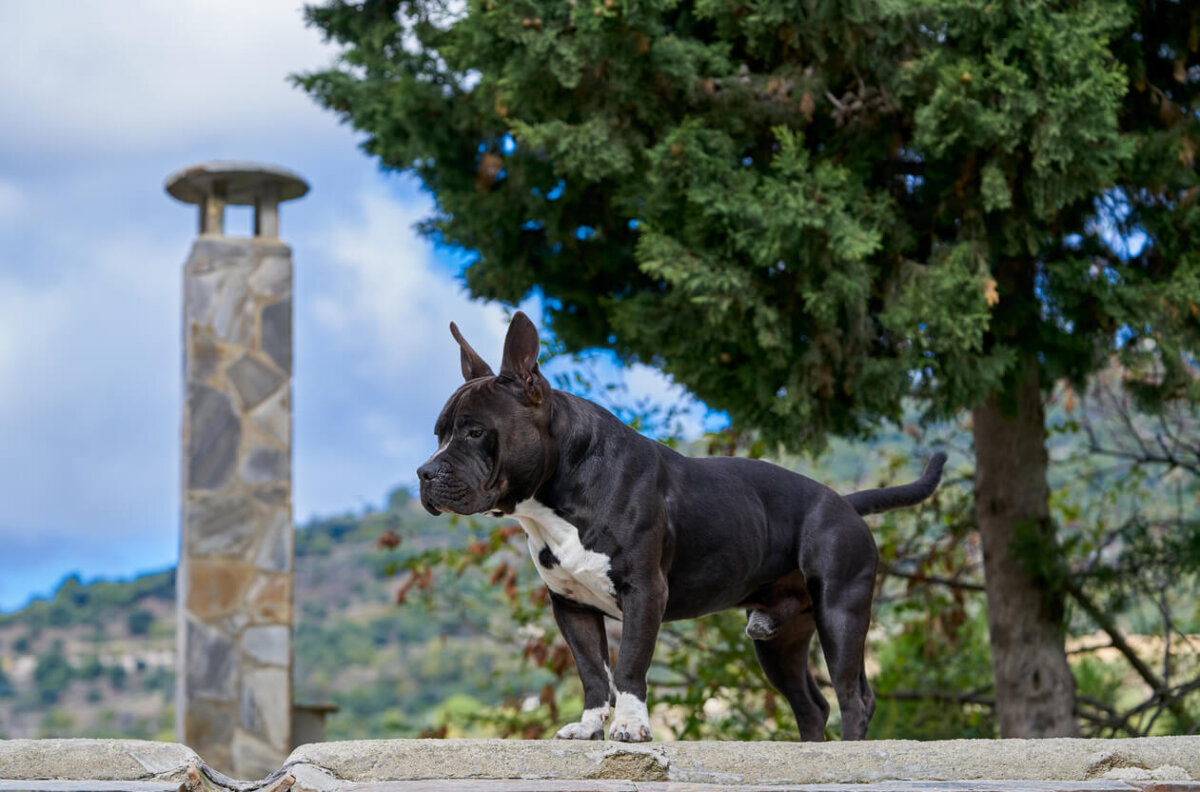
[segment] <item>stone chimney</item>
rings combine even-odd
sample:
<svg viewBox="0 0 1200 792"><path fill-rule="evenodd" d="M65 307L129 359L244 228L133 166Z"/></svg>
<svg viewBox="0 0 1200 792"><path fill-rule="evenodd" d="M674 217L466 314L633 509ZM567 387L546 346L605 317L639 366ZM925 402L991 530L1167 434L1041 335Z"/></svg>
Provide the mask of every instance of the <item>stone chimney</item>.
<svg viewBox="0 0 1200 792"><path fill-rule="evenodd" d="M279 239L278 203L303 196L309 187L299 176L277 167L241 162L211 162L174 173L165 184L169 195L199 207L199 231L183 270L183 375L181 549L177 583L178 643L176 735L218 769L239 778L263 778L281 765L292 747L292 640L293 534L291 476L292 264L290 248ZM224 233L225 205L254 206L254 237L227 237Z"/></svg>

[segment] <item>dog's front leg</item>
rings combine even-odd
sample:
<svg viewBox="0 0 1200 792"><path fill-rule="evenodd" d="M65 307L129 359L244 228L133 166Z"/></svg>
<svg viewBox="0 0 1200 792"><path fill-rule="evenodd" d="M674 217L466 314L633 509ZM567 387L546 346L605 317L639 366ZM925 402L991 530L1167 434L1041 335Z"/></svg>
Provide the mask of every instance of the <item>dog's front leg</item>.
<svg viewBox="0 0 1200 792"><path fill-rule="evenodd" d="M652 739L647 706L647 675L667 602L667 588L661 572L656 569L646 573L646 586L626 593L621 600L623 619L621 642L614 681L616 692L616 706L609 735L611 739L627 742L644 742Z"/></svg>
<svg viewBox="0 0 1200 792"><path fill-rule="evenodd" d="M604 738L604 723L609 719L612 690L612 677L608 664L607 636L603 615L592 609L579 606L551 593L551 599L556 622L573 655L584 690L584 710L580 721L565 725L554 735L558 739L575 739L598 740Z"/></svg>

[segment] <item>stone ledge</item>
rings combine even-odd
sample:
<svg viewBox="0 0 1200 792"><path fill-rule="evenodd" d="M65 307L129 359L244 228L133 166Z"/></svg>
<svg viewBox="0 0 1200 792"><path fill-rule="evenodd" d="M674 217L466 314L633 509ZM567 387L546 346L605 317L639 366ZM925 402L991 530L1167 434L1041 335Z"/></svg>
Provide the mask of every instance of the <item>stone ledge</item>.
<svg viewBox="0 0 1200 792"><path fill-rule="evenodd" d="M595 742L491 740L387 740L317 743L298 747L279 771L260 781L237 781L210 770L192 750L180 744L119 740L0 740L0 792L107 792L151 792L183 789L192 792L480 792L729 792L733 790L816 792L1200 792L1200 736L1114 740L966 740L933 742L887 741L812 744L790 743L686 742L635 745Z"/></svg>
<svg viewBox="0 0 1200 792"><path fill-rule="evenodd" d="M1090 781L1108 778L1126 781L1200 781L1200 736L1103 740L1065 739L1031 740L873 741L852 743L730 742L677 742L634 745L597 742L493 740L390 740L317 743L296 748L288 762L322 769L333 780L357 782L501 778L533 780L614 779L702 784L757 785L866 784L890 781L967 781L993 779L1040 781Z"/></svg>
<svg viewBox="0 0 1200 792"><path fill-rule="evenodd" d="M345 786L346 792L1196 792L1200 791L1200 783L1185 782L1162 785L1137 786L1118 781L1066 782L981 781L973 782L889 782L861 785L790 785L786 786L689 784L672 782L603 781L441 780L378 782Z"/></svg>
<svg viewBox="0 0 1200 792"><path fill-rule="evenodd" d="M861 785L736 786L611 780L579 781L551 781L495 779L491 780L430 780L377 782L346 784L341 787L346 792L1199 792L1200 782L1155 783L1137 786L1120 781L1051 782L1017 781L933 782L889 782ZM0 792L212 792L212 785L195 779L177 787L159 782L121 781L74 781L54 780L0 781ZM271 787L270 792L290 792L297 780L285 774L282 785Z"/></svg>
<svg viewBox="0 0 1200 792"><path fill-rule="evenodd" d="M179 784L186 780L188 765L201 761L194 751L182 744L134 740L80 739L0 740L0 780L53 779L73 780L78 779L114 781L157 781Z"/></svg>
<svg viewBox="0 0 1200 792"><path fill-rule="evenodd" d="M160 781L94 780L37 779L17 781L0 780L0 792L179 792L182 785Z"/></svg>

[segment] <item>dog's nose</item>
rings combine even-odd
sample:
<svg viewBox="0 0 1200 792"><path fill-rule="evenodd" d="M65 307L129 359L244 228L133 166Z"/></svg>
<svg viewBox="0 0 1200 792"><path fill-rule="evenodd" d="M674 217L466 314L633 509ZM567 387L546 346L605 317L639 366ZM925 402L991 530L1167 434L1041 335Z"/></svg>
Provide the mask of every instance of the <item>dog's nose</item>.
<svg viewBox="0 0 1200 792"><path fill-rule="evenodd" d="M418 476L421 481L426 482L430 481L436 476L436 466L427 463L418 468Z"/></svg>

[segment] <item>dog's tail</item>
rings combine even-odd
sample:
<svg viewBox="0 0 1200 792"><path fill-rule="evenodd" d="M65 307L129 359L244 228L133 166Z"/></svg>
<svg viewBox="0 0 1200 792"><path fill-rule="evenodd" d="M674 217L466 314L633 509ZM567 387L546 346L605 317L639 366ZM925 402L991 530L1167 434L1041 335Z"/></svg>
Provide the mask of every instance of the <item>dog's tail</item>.
<svg viewBox="0 0 1200 792"><path fill-rule="evenodd" d="M861 516L888 511L896 508L914 505L928 498L936 489L941 479L944 465L948 455L942 452L937 452L932 456L920 478L909 484L865 490L849 494L844 497L856 510Z"/></svg>

